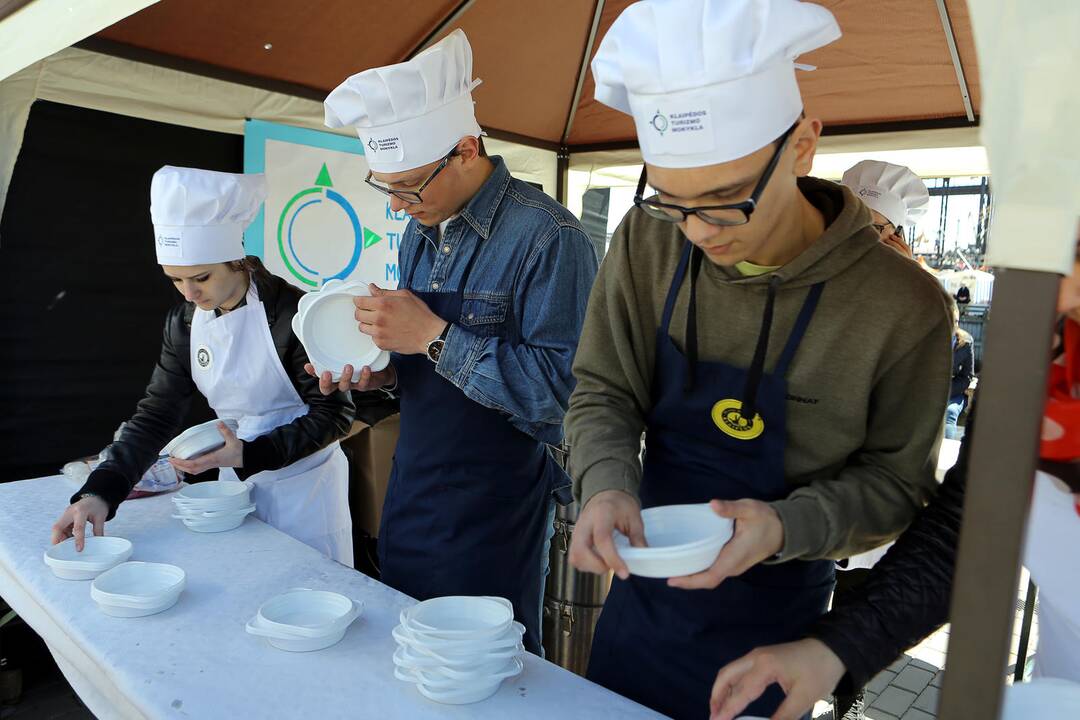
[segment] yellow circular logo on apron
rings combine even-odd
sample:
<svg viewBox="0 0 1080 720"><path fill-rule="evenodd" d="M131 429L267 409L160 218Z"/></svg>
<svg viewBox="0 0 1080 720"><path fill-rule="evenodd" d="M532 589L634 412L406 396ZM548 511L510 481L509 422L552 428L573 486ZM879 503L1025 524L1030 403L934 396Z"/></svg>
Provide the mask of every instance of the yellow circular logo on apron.
<svg viewBox="0 0 1080 720"><path fill-rule="evenodd" d="M711 415L714 424L723 432L729 436L739 440L751 440L760 436L764 430L764 422L759 413L755 414L752 420L748 420L741 415L742 402L734 399L725 399L717 402L712 408Z"/></svg>

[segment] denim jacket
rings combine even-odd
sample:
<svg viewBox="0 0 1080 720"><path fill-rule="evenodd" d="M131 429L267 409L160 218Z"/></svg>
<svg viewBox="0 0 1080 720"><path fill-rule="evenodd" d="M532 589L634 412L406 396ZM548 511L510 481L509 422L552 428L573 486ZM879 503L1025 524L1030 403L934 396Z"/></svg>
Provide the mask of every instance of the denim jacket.
<svg viewBox="0 0 1080 720"><path fill-rule="evenodd" d="M461 316L453 320L436 371L456 386L471 400L503 413L516 428L551 446L562 442L562 423L575 382L571 370L598 261L588 236L578 220L562 205L525 182L512 178L501 157L492 156L494 171L462 211L446 225L442 238L438 227L427 227L412 219L403 235L398 253L402 287L421 292L456 292L465 281ZM474 253L478 253L466 281L463 277ZM408 273L418 253L422 253L411 278Z"/></svg>

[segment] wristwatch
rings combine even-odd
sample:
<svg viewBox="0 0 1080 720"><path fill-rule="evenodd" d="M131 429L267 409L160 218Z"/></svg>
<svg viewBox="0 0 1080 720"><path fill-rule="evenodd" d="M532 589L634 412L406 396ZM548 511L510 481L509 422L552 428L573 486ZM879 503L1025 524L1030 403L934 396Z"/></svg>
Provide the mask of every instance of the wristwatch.
<svg viewBox="0 0 1080 720"><path fill-rule="evenodd" d="M449 330L452 324L448 322L445 326L441 334L430 342L427 347L427 356L433 363L437 364L441 356Z"/></svg>

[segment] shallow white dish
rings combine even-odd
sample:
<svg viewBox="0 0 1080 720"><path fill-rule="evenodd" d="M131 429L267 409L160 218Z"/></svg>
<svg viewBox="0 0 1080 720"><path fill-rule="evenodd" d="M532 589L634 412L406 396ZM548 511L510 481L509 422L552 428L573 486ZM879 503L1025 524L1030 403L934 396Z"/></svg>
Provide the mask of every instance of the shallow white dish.
<svg viewBox="0 0 1080 720"><path fill-rule="evenodd" d="M641 512L648 547L640 548L631 547L629 538L617 531L613 535L616 548L631 574L653 578L669 578L693 574L707 569L715 560L721 549L733 534L733 521L716 515L707 504L662 506L647 509Z"/></svg>
<svg viewBox="0 0 1080 720"><path fill-rule="evenodd" d="M315 638L335 633L349 626L362 612L363 604L340 594L327 591L299 588L290 590L263 603L257 614L261 627L268 630L275 630L284 634Z"/></svg>
<svg viewBox="0 0 1080 720"><path fill-rule="evenodd" d="M481 641L499 637L508 631L514 622L513 607L509 601L499 597L445 596L424 601L403 610L401 614L402 625L428 639Z"/></svg>
<svg viewBox="0 0 1080 720"><path fill-rule="evenodd" d="M180 508L189 510L212 511L221 511L241 508L250 504L251 485L241 481L233 480L218 480L187 485L180 489L172 499L173 504Z"/></svg>
<svg viewBox="0 0 1080 720"><path fill-rule="evenodd" d="M393 659L395 665L410 670L423 671L435 677L463 681L474 681L504 669L510 660L521 657L524 652L524 646L520 644L504 652L472 656L466 662L446 663L418 652L406 645L399 645L394 654Z"/></svg>
<svg viewBox="0 0 1080 720"><path fill-rule="evenodd" d="M76 551L74 537L48 548L44 554L44 561L58 578L72 580L89 580L129 559L133 550L132 543L126 539L110 536L86 536L82 553Z"/></svg>
<svg viewBox="0 0 1080 720"><path fill-rule="evenodd" d="M267 628L257 614L246 624L246 630L249 634L265 638L271 646L281 650L292 652L311 652L321 650L332 646L339 642L348 630L349 624L336 631L320 637L305 637L283 633L275 629Z"/></svg>
<svg viewBox="0 0 1080 720"><path fill-rule="evenodd" d="M403 625L397 625L391 633L399 645L406 646L416 653L436 660L442 663L457 663L464 666L478 655L509 657L521 643L526 628L516 621L504 634L492 638L473 640L445 640L418 634Z"/></svg>
<svg viewBox="0 0 1080 720"><path fill-rule="evenodd" d="M248 507L226 512L209 517L202 517L197 514L188 514L184 513L173 515L173 517L182 521L188 529L195 532L208 533L226 532L240 527L248 515L255 511L255 505L250 505Z"/></svg>
<svg viewBox="0 0 1080 720"><path fill-rule="evenodd" d="M441 652L428 647L399 641L399 647L402 651L402 660L416 667L429 668L449 668L455 670L468 671L476 667L478 663L490 663L498 660L505 661L519 654L524 650L520 640L515 644L510 644L498 647L474 647L453 652Z"/></svg>
<svg viewBox="0 0 1080 720"><path fill-rule="evenodd" d="M424 685L430 691L441 693L451 692L458 693L465 693L479 690L501 682L505 679L519 675L523 669L523 660L519 657L514 657L468 679L454 679L430 670L411 668L404 664L396 664L395 677L400 680Z"/></svg>
<svg viewBox="0 0 1080 720"><path fill-rule="evenodd" d="M167 564L140 562L125 562L99 575L91 584L91 597L105 614L121 617L138 617L159 613L173 606L179 598L186 584L186 574L181 568Z"/></svg>
<svg viewBox="0 0 1080 720"><path fill-rule="evenodd" d="M456 690L441 690L433 689L422 683L417 683L416 687L421 694L432 701L444 704L460 705L476 703L484 700L495 694L501 686L505 678L501 678L486 685L475 685ZM519 669L513 676L521 673Z"/></svg>
<svg viewBox="0 0 1080 720"><path fill-rule="evenodd" d="M217 425L223 421L235 434L240 426L235 419L216 419L189 428L173 439L162 449L161 453L184 460L193 458L223 447L226 442Z"/></svg>
<svg viewBox="0 0 1080 720"><path fill-rule="evenodd" d="M294 328L295 333L305 347L309 358L319 374L330 370L333 380L338 380L345 365L351 365L358 370L368 365L373 371L383 370L389 363L389 353L378 348L370 337L360 332L355 319L354 297L370 295L366 285L358 284L345 285L338 281L330 281L318 291L310 294L304 299L303 306L298 309L299 329Z"/></svg>

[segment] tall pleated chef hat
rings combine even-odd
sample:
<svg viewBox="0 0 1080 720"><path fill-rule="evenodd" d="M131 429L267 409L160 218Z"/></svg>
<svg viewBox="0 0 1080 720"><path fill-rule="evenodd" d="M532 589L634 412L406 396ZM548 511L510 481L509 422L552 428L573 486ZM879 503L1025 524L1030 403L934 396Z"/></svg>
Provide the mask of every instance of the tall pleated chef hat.
<svg viewBox="0 0 1080 720"><path fill-rule="evenodd" d="M453 149L462 138L483 134L475 118L471 92L481 81L472 79L472 50L465 33L459 29L407 62L365 70L350 77L330 93L324 102L325 123L329 128L353 127L364 145L365 157L372 171L390 174L414 169L439 160Z"/></svg>
<svg viewBox="0 0 1080 720"><path fill-rule="evenodd" d="M792 0L647 0L629 5L609 28L592 63L596 100L633 117L645 162L664 168L700 167L730 161L753 153L779 138L799 117L804 108L795 75L797 57L840 38L841 32L832 14L820 5Z"/></svg>
<svg viewBox="0 0 1080 720"><path fill-rule="evenodd" d="M165 165L154 174L151 184L151 218L154 226L157 260L162 265L187 266L221 263L241 259L245 256L243 232L256 216L267 194L265 177L261 174L237 174Z"/></svg>
<svg viewBox="0 0 1080 720"><path fill-rule="evenodd" d="M841 182L851 189L870 209L877 211L896 227L913 223L927 211L930 199L928 189L922 180L907 167L877 160L863 160L844 172Z"/></svg>

